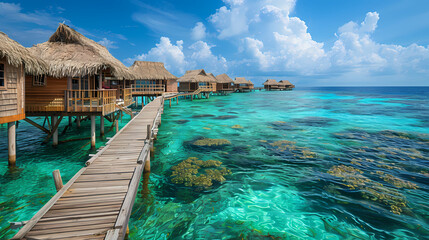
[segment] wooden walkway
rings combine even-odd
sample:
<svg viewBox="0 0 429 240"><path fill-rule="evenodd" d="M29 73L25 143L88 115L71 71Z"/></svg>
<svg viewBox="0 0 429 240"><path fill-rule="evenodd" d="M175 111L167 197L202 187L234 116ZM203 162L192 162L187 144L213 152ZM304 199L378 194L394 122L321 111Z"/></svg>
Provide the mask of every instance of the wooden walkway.
<svg viewBox="0 0 429 240"><path fill-rule="evenodd" d="M12 239L123 239L125 234L142 173L145 167L150 169L150 149L153 143L153 136L160 122L164 104L164 97L158 97L143 108L141 112L137 115L107 143L105 147L89 160L84 167L35 214L32 219L28 221Z"/></svg>

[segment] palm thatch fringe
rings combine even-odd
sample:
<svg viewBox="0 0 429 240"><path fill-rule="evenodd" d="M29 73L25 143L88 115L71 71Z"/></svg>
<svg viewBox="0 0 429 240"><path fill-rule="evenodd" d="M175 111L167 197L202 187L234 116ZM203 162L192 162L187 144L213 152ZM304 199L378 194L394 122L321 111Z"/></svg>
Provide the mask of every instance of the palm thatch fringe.
<svg viewBox="0 0 429 240"><path fill-rule="evenodd" d="M177 80L177 82L194 82L192 83L198 82L202 82L215 83L216 81L216 80L206 74L206 72L202 69L198 69L200 70L194 70L186 71L185 75L184 75Z"/></svg>
<svg viewBox="0 0 429 240"><path fill-rule="evenodd" d="M280 85L276 80L273 79L269 79L267 80L262 84L265 86Z"/></svg>
<svg viewBox="0 0 429 240"><path fill-rule="evenodd" d="M249 82L243 77L236 77L234 83L235 84L249 84Z"/></svg>
<svg viewBox="0 0 429 240"><path fill-rule="evenodd" d="M217 76L216 75L217 83L233 83L233 80L225 73L223 74L221 74Z"/></svg>
<svg viewBox="0 0 429 240"><path fill-rule="evenodd" d="M129 68L132 73L140 80L175 80L178 78L172 74L166 69L165 68L163 63L161 62L138 61L135 61L133 65Z"/></svg>
<svg viewBox="0 0 429 240"><path fill-rule="evenodd" d="M34 56L24 47L17 42L11 39L4 33L0 31L0 59L5 58L9 64L15 67L19 67L20 65L24 64L24 68L26 73L30 74L39 75L44 74L47 70L47 64L42 60Z"/></svg>
<svg viewBox="0 0 429 240"><path fill-rule="evenodd" d="M35 55L39 56L49 64L48 74L54 77L82 76L99 74L101 70L110 69L112 75L119 79L127 79L132 80L136 78L119 60L113 57L105 47L87 38L65 24L60 24L56 31L47 42L39 44L28 49Z"/></svg>

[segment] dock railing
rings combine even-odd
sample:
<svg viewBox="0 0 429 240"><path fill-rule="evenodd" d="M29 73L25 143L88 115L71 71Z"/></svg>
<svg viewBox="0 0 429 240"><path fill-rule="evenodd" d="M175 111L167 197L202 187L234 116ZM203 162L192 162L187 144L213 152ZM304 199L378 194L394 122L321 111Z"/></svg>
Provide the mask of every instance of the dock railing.
<svg viewBox="0 0 429 240"><path fill-rule="evenodd" d="M114 112L116 109L116 89L102 89L98 90L66 90L66 112L99 112L103 115Z"/></svg>
<svg viewBox="0 0 429 240"><path fill-rule="evenodd" d="M145 84L141 83L143 84L135 84L131 85L133 95L152 94L157 94L165 92L165 85L161 84Z"/></svg>

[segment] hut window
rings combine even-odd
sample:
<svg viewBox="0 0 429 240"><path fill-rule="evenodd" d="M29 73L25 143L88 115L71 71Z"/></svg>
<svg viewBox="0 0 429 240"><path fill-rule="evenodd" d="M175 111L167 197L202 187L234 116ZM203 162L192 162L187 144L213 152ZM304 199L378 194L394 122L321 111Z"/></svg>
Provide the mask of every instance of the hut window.
<svg viewBox="0 0 429 240"><path fill-rule="evenodd" d="M46 75L35 75L37 76L33 76L33 86L46 86Z"/></svg>
<svg viewBox="0 0 429 240"><path fill-rule="evenodd" d="M4 69L5 71L5 65L2 63L0 63L0 89L2 88L6 88L5 72Z"/></svg>

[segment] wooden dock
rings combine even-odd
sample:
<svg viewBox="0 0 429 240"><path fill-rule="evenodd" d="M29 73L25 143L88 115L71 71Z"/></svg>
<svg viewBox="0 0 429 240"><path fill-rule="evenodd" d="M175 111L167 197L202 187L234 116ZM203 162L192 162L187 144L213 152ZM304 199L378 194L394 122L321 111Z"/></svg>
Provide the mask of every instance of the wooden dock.
<svg viewBox="0 0 429 240"><path fill-rule="evenodd" d="M160 123L164 105L164 97L158 97L147 105L122 129L111 139L107 142L106 146L86 162L85 166L65 185L28 221L12 239L120 239L124 238L141 177L143 171L150 171L150 151L153 146L153 137L157 132L157 128Z"/></svg>

